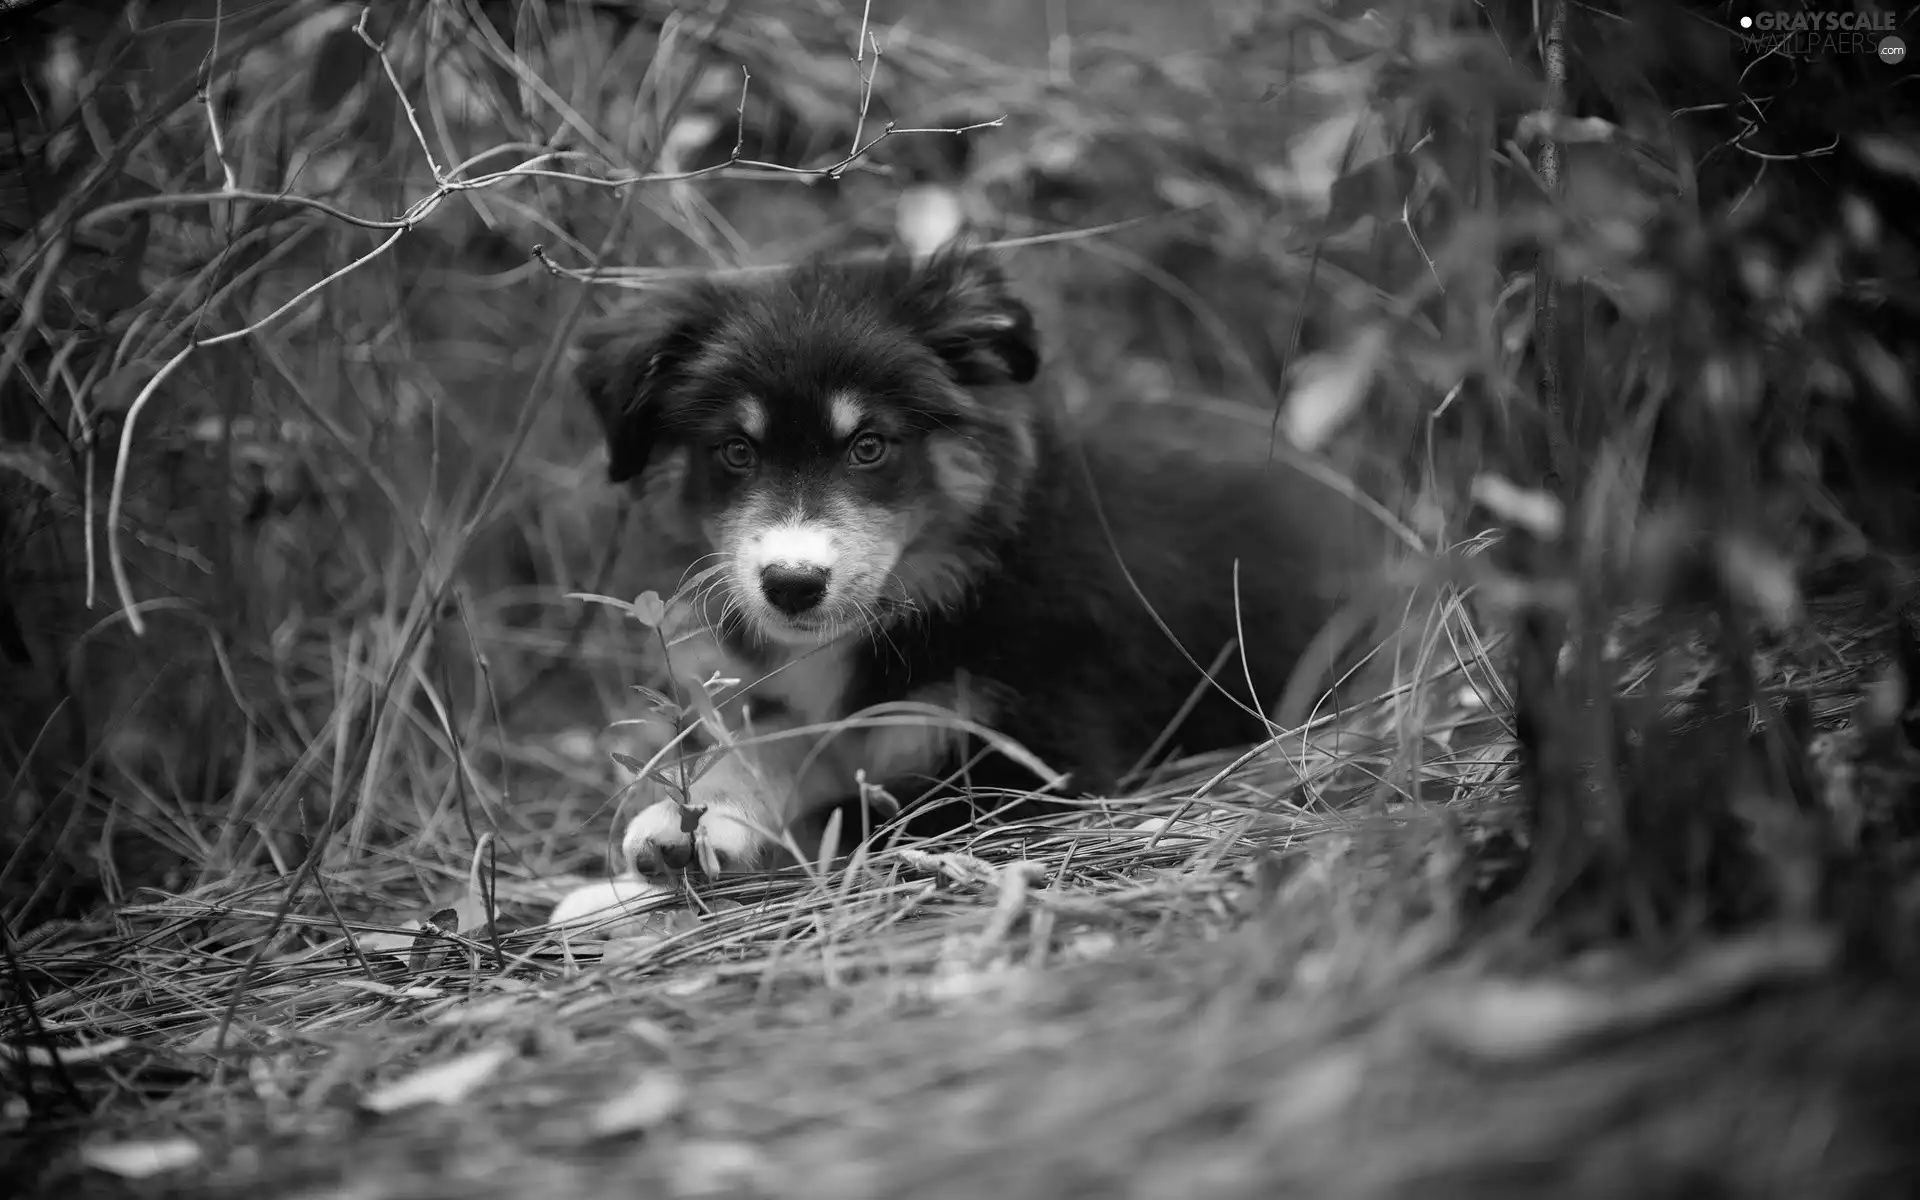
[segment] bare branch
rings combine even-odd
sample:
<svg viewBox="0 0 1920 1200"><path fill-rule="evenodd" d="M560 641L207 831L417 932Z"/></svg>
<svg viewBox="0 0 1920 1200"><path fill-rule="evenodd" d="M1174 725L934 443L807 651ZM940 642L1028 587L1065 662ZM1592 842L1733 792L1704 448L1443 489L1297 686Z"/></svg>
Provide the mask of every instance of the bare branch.
<svg viewBox="0 0 1920 1200"><path fill-rule="evenodd" d="M1539 367L1539 387L1548 415L1550 489L1557 493L1573 480L1560 354L1560 293L1552 246L1543 243L1536 260L1534 341ZM1547 88L1543 111L1549 123L1560 119L1565 104L1568 64L1565 44L1566 0L1550 0L1551 16L1544 34L1543 49ZM1536 168L1539 179L1550 197L1559 195L1561 171L1561 143L1553 136L1541 138Z"/></svg>
<svg viewBox="0 0 1920 1200"><path fill-rule="evenodd" d="M745 122L745 109L751 77L750 71L743 64L741 91L736 113L736 140L729 161L739 161L744 151Z"/></svg>
<svg viewBox="0 0 1920 1200"><path fill-rule="evenodd" d="M861 22L855 45L856 51L853 61L860 86L860 98L855 130L852 137L853 152L858 152L870 107L874 81L877 74L880 54L877 43L873 45L873 62L871 68L863 67L868 44L871 39L869 28L871 0L864 0Z"/></svg>
<svg viewBox="0 0 1920 1200"><path fill-rule="evenodd" d="M238 181L233 167L227 157L226 146L211 89L212 75L218 52L221 26L224 18L224 0L216 0L212 43L201 67L198 95L205 109L212 149L221 169L225 193L232 194L238 190Z"/></svg>
<svg viewBox="0 0 1920 1200"><path fill-rule="evenodd" d="M633 290L644 290L691 278L734 278L773 273L790 269L790 264L776 263L716 270L705 268L606 268L588 269L569 267L555 262L544 245L535 245L530 252L534 260L552 275L576 281ZM1086 241L1131 228L1177 218L1210 206L1213 201L1207 200L1160 212L1097 225L994 240L978 243L981 249L990 251Z"/></svg>
<svg viewBox="0 0 1920 1200"><path fill-rule="evenodd" d="M442 179L442 172L419 120L417 113L382 43L375 40L367 30L367 22L373 9L370 3L362 12L354 27L354 32L376 55L404 112L409 124L437 182Z"/></svg>

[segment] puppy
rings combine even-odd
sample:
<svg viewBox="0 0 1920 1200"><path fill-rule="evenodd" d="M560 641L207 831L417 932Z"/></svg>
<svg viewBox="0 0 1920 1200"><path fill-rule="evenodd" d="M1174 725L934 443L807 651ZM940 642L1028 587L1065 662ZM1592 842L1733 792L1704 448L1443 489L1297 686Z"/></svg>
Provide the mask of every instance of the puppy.
<svg viewBox="0 0 1920 1200"><path fill-rule="evenodd" d="M1072 423L1036 381L1042 363L1033 318L984 253L956 247L927 258L813 263L779 273L698 282L601 322L583 337L578 379L605 429L612 481L637 489L643 522L706 574L674 610L692 631L675 645L673 669L687 687L724 675L741 682L719 696L725 721L757 735L717 754L691 784L687 811L660 794L628 826L624 851L643 875L676 870L697 859L708 871L762 867L778 859L784 831L864 798L856 773L917 813L991 806L993 788L1030 792L1065 775L1061 793L1106 793L1153 747L1195 753L1268 737L1262 705L1274 702L1372 542L1351 504L1285 467L1266 465L1264 428L1243 430L1240 462L1169 445L1109 411ZM872 724L834 725L862 712L877 713Z"/></svg>

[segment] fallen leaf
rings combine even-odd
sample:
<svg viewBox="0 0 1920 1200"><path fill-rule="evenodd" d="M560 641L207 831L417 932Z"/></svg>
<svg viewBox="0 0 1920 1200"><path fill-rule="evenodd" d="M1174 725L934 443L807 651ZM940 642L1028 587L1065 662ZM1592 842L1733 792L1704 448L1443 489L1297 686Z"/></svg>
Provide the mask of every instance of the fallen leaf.
<svg viewBox="0 0 1920 1200"><path fill-rule="evenodd" d="M1785 927L1732 940L1696 952L1690 960L1656 977L1607 988L1568 980L1484 980L1430 994L1416 1010L1416 1019L1429 1036L1484 1061L1519 1063L1575 1052L1605 1038L1645 1032L1667 1022L1703 1013L1760 986L1800 982L1830 969L1838 945L1827 930Z"/></svg>
<svg viewBox="0 0 1920 1200"><path fill-rule="evenodd" d="M1223 828L1211 828L1206 820L1188 818L1176 821L1169 818L1156 816L1143 819L1133 827L1135 832L1147 835L1149 844L1165 845L1210 844L1227 831Z"/></svg>
<svg viewBox="0 0 1920 1200"><path fill-rule="evenodd" d="M1354 1049L1343 1047L1328 1051L1287 1072L1275 1092L1276 1103L1263 1112L1263 1128L1306 1129L1324 1127L1358 1098L1368 1079L1368 1070L1364 1055Z"/></svg>
<svg viewBox="0 0 1920 1200"><path fill-rule="evenodd" d="M695 1141L681 1146L673 1157L670 1172L675 1194L687 1197L733 1195L765 1185L769 1172L766 1159L753 1147L741 1142Z"/></svg>
<svg viewBox="0 0 1920 1200"><path fill-rule="evenodd" d="M669 980L660 986L660 992L669 997L682 998L696 994L709 988L717 982L718 977L711 973L700 973Z"/></svg>
<svg viewBox="0 0 1920 1200"><path fill-rule="evenodd" d="M184 1138L163 1139L86 1145L80 1149L81 1162L86 1166L128 1179L146 1179L162 1173L179 1170L194 1165L202 1157L198 1144Z"/></svg>
<svg viewBox="0 0 1920 1200"><path fill-rule="evenodd" d="M70 1066L93 1061L116 1054L131 1044L126 1037L117 1037L87 1044L51 1048L35 1045L0 1047L0 1054L30 1065L50 1067L57 1063Z"/></svg>
<svg viewBox="0 0 1920 1200"><path fill-rule="evenodd" d="M974 856L957 852L937 853L902 847L897 853L902 862L912 869L946 878L956 884L993 884L999 879L996 870L991 864Z"/></svg>
<svg viewBox="0 0 1920 1200"><path fill-rule="evenodd" d="M626 1032L643 1041L664 1055L677 1052L679 1045L679 1038L675 1033L660 1023L643 1018L634 1018L625 1023L624 1028Z"/></svg>
<svg viewBox="0 0 1920 1200"><path fill-rule="evenodd" d="M1118 948L1118 939L1110 932L1099 930L1090 930L1077 933L1068 944L1068 950L1075 957L1085 960L1094 960L1106 958L1112 955Z"/></svg>
<svg viewBox="0 0 1920 1200"><path fill-rule="evenodd" d="M527 1007L518 995L495 996L488 999L455 1004L431 1019L437 1024L446 1025L467 1026L500 1023L517 1014Z"/></svg>
<svg viewBox="0 0 1920 1200"><path fill-rule="evenodd" d="M411 1075L373 1090L361 1098L360 1106L368 1111L383 1115L422 1105L458 1103L489 1082L515 1055L509 1046L495 1045L426 1067Z"/></svg>
<svg viewBox="0 0 1920 1200"><path fill-rule="evenodd" d="M445 994L438 989L427 987L400 987L372 980L349 978L334 981L337 986L364 991L396 998L415 999L441 999Z"/></svg>
<svg viewBox="0 0 1920 1200"><path fill-rule="evenodd" d="M434 919L452 910L440 910L421 925L420 930L413 938L407 960L409 970L416 973L423 972L443 960L447 944L437 935L451 931ZM457 917L450 922L457 925Z"/></svg>
<svg viewBox="0 0 1920 1200"><path fill-rule="evenodd" d="M589 1117L588 1128L594 1136L607 1137L647 1131L664 1123L684 1108L688 1091L680 1079L668 1073L656 1071L644 1074L624 1090L601 1103Z"/></svg>

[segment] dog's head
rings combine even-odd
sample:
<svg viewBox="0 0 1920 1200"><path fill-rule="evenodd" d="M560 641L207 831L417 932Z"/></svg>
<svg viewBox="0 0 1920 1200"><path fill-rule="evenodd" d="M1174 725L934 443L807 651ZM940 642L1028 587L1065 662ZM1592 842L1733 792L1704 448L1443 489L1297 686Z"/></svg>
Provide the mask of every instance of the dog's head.
<svg viewBox="0 0 1920 1200"><path fill-rule="evenodd" d="M956 248L917 262L900 256L860 263L817 263L771 275L704 281L598 323L582 339L581 385L604 425L614 482L637 482L654 521L671 525L718 560L726 614L764 641L797 649L961 599L992 531L1011 521L1034 464L1034 415L1021 388L1039 369L1033 318L982 253Z"/></svg>

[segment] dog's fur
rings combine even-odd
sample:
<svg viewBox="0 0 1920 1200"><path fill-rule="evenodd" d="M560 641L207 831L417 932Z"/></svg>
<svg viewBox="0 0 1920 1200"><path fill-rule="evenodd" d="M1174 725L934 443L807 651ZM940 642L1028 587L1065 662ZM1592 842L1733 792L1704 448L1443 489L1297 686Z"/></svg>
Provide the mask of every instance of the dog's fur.
<svg viewBox="0 0 1920 1200"><path fill-rule="evenodd" d="M626 854L646 874L678 868L695 856L709 869L767 864L781 830L858 796L856 770L904 802L1037 786L1037 775L970 733L895 709L887 725L791 736L874 705L905 701L947 710L1013 738L1083 794L1110 790L1199 691L1169 745L1189 753L1255 741L1268 734L1258 705L1272 703L1334 606L1338 583L1369 541L1349 502L1265 458L1264 430L1242 431L1260 455L1223 456L1170 446L1110 411L1075 427L1034 383L1041 360L1033 320L983 253L956 248L927 259L818 264L734 281L703 281L602 322L585 336L579 378L606 431L612 480L636 488L644 521L682 543L710 578L676 614L697 632L674 648L675 675L693 687L716 672L748 681L724 710L737 722L747 698L754 730L790 733L725 754L691 785L695 821L668 802L645 807L626 832ZM1243 632L1245 645L1206 686L1202 672ZM935 786L969 763L966 792Z"/></svg>

